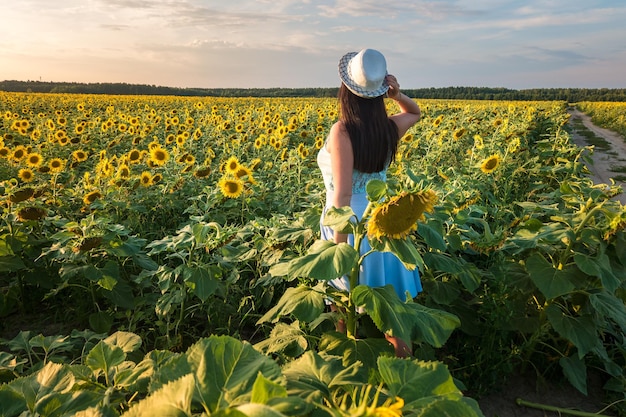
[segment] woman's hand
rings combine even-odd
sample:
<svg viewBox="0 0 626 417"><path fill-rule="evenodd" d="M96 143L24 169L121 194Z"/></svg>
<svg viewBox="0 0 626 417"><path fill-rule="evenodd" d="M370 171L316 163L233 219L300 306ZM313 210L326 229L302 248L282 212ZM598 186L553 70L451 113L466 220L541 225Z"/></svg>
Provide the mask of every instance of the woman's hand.
<svg viewBox="0 0 626 417"><path fill-rule="evenodd" d="M388 74L385 78L386 83L389 87L389 89L387 93L388 97L392 99L396 99L399 97L400 93L400 87L398 82L395 76L390 74Z"/></svg>

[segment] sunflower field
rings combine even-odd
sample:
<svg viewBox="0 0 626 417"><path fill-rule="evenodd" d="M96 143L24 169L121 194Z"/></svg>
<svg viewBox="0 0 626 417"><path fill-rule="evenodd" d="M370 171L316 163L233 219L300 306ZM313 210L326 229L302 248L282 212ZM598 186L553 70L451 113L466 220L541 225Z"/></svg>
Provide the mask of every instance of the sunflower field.
<svg viewBox="0 0 626 417"><path fill-rule="evenodd" d="M423 117L403 138L386 182L372 181L367 186L372 221L356 222L349 208L336 208L326 215L330 226L355 234L355 243L368 234L375 250L394 252L407 267L420 269L424 290L415 300L400 300L391 287L371 288L354 284L347 293L331 288L326 281L345 274L354 279L362 262L355 247L319 240L319 220L326 192L315 158L338 114L336 100L316 98L241 98L0 93L0 337L0 415L85 416L153 415L184 416L483 416L474 397L493 391L512 375L530 371L544 378L563 379L585 394L590 371L601 374L607 401L623 412L626 408L626 208L611 198L623 191L619 187L591 182L579 148L570 143L566 102L420 101ZM414 359L395 358L385 333L412 341ZM330 297L344 308L331 312L325 303ZM335 331L339 318L346 320L347 332Z"/></svg>
<svg viewBox="0 0 626 417"><path fill-rule="evenodd" d="M582 102L577 104L580 110L591 116L593 123L619 133L624 137L626 137L626 103L604 102Z"/></svg>

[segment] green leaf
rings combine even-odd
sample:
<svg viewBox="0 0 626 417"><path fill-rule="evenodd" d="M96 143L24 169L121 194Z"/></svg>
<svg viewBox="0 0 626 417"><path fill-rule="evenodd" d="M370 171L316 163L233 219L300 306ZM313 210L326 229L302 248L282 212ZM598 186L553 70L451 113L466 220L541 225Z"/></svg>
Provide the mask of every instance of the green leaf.
<svg viewBox="0 0 626 417"><path fill-rule="evenodd" d="M306 255L295 259L290 262L289 272L291 276L309 277L320 280L331 280L341 276L349 274L357 264L359 257L358 252L350 245L346 243L335 244L333 241L317 240L310 248Z"/></svg>
<svg viewBox="0 0 626 417"><path fill-rule="evenodd" d="M7 385L0 385L0 416L17 416L22 414L20 413L27 411L26 402L21 394L13 390Z"/></svg>
<svg viewBox="0 0 626 417"><path fill-rule="evenodd" d="M389 397L402 397L406 404L429 402L434 397L457 397L461 394L454 381L446 365L440 362L413 360L406 360L390 357L379 357L378 362L380 375L382 380L386 385L389 392Z"/></svg>
<svg viewBox="0 0 626 417"><path fill-rule="evenodd" d="M309 322L313 320L323 312L325 307L324 294L324 288L322 282L314 287L305 286L289 287L274 307L273 307L263 316L257 322L257 324L268 322L276 323L280 317L284 317L292 314L299 320L305 322Z"/></svg>
<svg viewBox="0 0 626 417"><path fill-rule="evenodd" d="M287 397L287 391L285 387L264 377L261 373L259 373L253 385L251 395L251 403L268 404L271 399Z"/></svg>
<svg viewBox="0 0 626 417"><path fill-rule="evenodd" d="M528 258L526 262L526 267L531 279L535 285L547 299L552 299L569 293L575 289L575 285L570 281L571 268L567 268L562 270L555 269L542 255L535 253Z"/></svg>
<svg viewBox="0 0 626 417"><path fill-rule="evenodd" d="M583 394L587 396L587 369L583 359L577 356L572 356L568 357L562 357L559 361L565 376L570 383Z"/></svg>
<svg viewBox="0 0 626 417"><path fill-rule="evenodd" d="M362 385L367 380L367 376L358 362L345 366L340 357L323 356L314 351L309 350L299 358L285 365L282 372L287 381L287 389L290 394L295 395L310 402L319 403L324 399L331 400L333 392L338 388L345 387L346 389L355 385Z"/></svg>
<svg viewBox="0 0 626 417"><path fill-rule="evenodd" d="M141 337L135 333L122 331L117 331L103 340L107 344L121 348L124 353L126 354L134 352L141 347L142 343Z"/></svg>
<svg viewBox="0 0 626 417"><path fill-rule="evenodd" d="M408 300L405 304L401 302L391 285L376 288L372 288L365 285L359 285L353 290L352 295L354 302L357 306L364 307L366 312L381 331L406 341L426 342L435 347L441 347L449 337L454 329L460 326L460 321L455 315L439 310L429 308Z"/></svg>
<svg viewBox="0 0 626 417"><path fill-rule="evenodd" d="M337 332L328 332L323 334L318 347L319 351L325 353L342 357L343 365L347 366L353 363L360 362L367 368L372 368L376 366L377 359L382 353L394 354L394 350L391 344L385 339L370 338L362 339L349 338L346 334Z"/></svg>
<svg viewBox="0 0 626 417"><path fill-rule="evenodd" d="M193 374L188 374L177 380L171 382L165 385L151 395L130 408L126 413L121 415L125 417L153 417L157 409L159 417L190 417L193 415L191 410L195 381Z"/></svg>
<svg viewBox="0 0 626 417"><path fill-rule="evenodd" d="M109 378L111 370L116 366L120 365L126 358L124 351L119 347L110 345L110 344L104 341L100 341L94 346L85 359L85 363L97 376L101 372L108 378Z"/></svg>
<svg viewBox="0 0 626 417"><path fill-rule="evenodd" d="M285 353L290 356L296 357L302 354L308 348L308 343L305 332L301 329L299 321L295 321L289 324L279 322L274 325L268 338L254 345L256 349L260 350L269 355L276 353Z"/></svg>
<svg viewBox="0 0 626 417"><path fill-rule="evenodd" d="M422 267L424 262L421 256L417 250L413 242L409 238L401 239L391 239L386 237L382 237L379 239L370 239L369 242L372 248L380 252L389 252L394 254L403 264L408 270L414 270L417 266Z"/></svg>
<svg viewBox="0 0 626 417"><path fill-rule="evenodd" d="M593 257L580 253L576 253L574 256L574 260L577 266L586 274L600 278L603 286L608 292L614 292L621 284L621 280L613 274L609 257L605 254L598 255L597 257Z"/></svg>
<svg viewBox="0 0 626 417"><path fill-rule="evenodd" d="M196 376L197 384L197 389L194 395L211 412L224 408L228 408L231 404L244 402L250 398L254 382L258 374L262 374L271 381L277 381L280 377L280 368L272 359L258 352L249 344L228 336L212 336L201 340L190 347L186 354L189 365Z"/></svg>
<svg viewBox="0 0 626 417"><path fill-rule="evenodd" d="M249 404L244 404L237 407L237 410L243 413L248 417L285 417L285 415L264 404L248 403Z"/></svg>
<svg viewBox="0 0 626 417"><path fill-rule="evenodd" d="M218 266L206 266L202 267L184 267L182 270L182 276L184 280L191 289L194 294L204 302L212 295L214 294L218 287L219 281L215 279L216 273L215 269L217 269L217 274L221 273L217 267Z"/></svg>
<svg viewBox="0 0 626 417"><path fill-rule="evenodd" d="M380 200L387 195L388 188L386 182L377 179L373 179L368 181L366 185L366 190L367 196L369 201L376 202Z"/></svg>
<svg viewBox="0 0 626 417"><path fill-rule="evenodd" d="M594 309L606 319L614 321L622 330L622 332L626 333L626 306L622 300L604 291L598 293L594 293L589 296L590 302Z"/></svg>
<svg viewBox="0 0 626 417"><path fill-rule="evenodd" d="M425 241L427 245L431 248L437 249L441 251L446 251L447 247L446 243L442 235L439 231L432 227L428 224L422 222L418 222L418 233Z"/></svg>
<svg viewBox="0 0 626 417"><path fill-rule="evenodd" d="M564 338L568 340L577 347L580 359L602 343L597 335L595 323L592 317L588 315L576 317L566 315L560 310L558 306L552 304L547 307L545 311L549 321L557 332Z"/></svg>
<svg viewBox="0 0 626 417"><path fill-rule="evenodd" d="M27 268L19 256L13 255L7 255L5 256L0 256L0 272L12 272L20 270Z"/></svg>
<svg viewBox="0 0 626 417"><path fill-rule="evenodd" d="M341 208L331 207L324 213L323 225L331 227L332 229L341 233L353 234L356 221L357 221L356 215L350 206L342 207Z"/></svg>

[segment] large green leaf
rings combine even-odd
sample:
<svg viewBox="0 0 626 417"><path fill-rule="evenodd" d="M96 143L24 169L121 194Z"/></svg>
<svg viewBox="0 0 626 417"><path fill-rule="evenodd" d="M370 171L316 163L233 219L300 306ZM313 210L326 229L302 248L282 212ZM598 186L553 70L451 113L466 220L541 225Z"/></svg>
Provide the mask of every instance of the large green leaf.
<svg viewBox="0 0 626 417"><path fill-rule="evenodd" d="M274 323L278 321L280 317L284 317L292 314L299 320L306 322L312 321L322 313L325 307L324 296L324 288L321 283L313 287L305 286L289 287L275 306L259 319L257 323L271 322Z"/></svg>
<svg viewBox="0 0 626 417"><path fill-rule="evenodd" d="M389 357L380 357L378 361L381 378L388 388L388 396L392 398L399 397L403 399L405 403L404 410L414 410L417 416L438 417L442 416L463 417L483 416L474 400L464 398L462 393L455 384L453 379L446 365L440 362L429 362L416 360L412 361Z"/></svg>
<svg viewBox="0 0 626 417"><path fill-rule="evenodd" d="M268 338L254 345L256 349L260 350L269 355L283 352L292 357L296 357L302 354L308 348L308 343L305 332L301 329L299 321L295 321L290 324L278 322L273 327Z"/></svg>
<svg viewBox="0 0 626 417"><path fill-rule="evenodd" d="M391 284L384 287L373 288L363 285L359 285L353 290L352 295L354 302L357 306L364 307L366 312L381 331L392 335L406 341L426 342L435 347L441 347L449 337L454 329L460 326L460 320L454 315L441 310L432 309L410 301L402 304Z"/></svg>
<svg viewBox="0 0 626 417"><path fill-rule="evenodd" d="M413 270L417 267L423 267L424 261L413 243L408 237L403 239L393 239L385 237L381 237L380 239L370 239L369 242L372 248L380 252L391 252L400 260L407 269Z"/></svg>
<svg viewBox="0 0 626 417"><path fill-rule="evenodd" d="M383 353L387 353L393 356L394 350L391 344L384 339L376 338L355 339L347 336L346 334L337 332L328 332L323 334L319 344L319 351L332 355L341 356L345 366L359 361L364 364L367 368L372 368L376 366L376 362L379 356Z"/></svg>
<svg viewBox="0 0 626 417"><path fill-rule="evenodd" d="M0 256L0 272L12 272L27 268L19 256L13 255L6 255L4 256Z"/></svg>
<svg viewBox="0 0 626 417"><path fill-rule="evenodd" d="M12 381L3 387L21 396L18 404L25 406L24 411L29 410L31 415L38 415L55 417L59 416L72 415L79 411L98 404L101 399L100 394L86 390L79 391L75 390L76 380L69 366L49 362L35 374ZM12 401L14 395L9 393L8 397ZM12 407L9 403L10 408L15 408L15 403ZM0 400L4 396L0 395Z"/></svg>
<svg viewBox="0 0 626 417"><path fill-rule="evenodd" d="M265 378L262 374L259 374L254 383L251 394L251 403L268 404L272 398L280 398L287 397L287 391L285 387L278 383Z"/></svg>
<svg viewBox="0 0 626 417"><path fill-rule="evenodd" d="M418 233L425 241L427 245L431 248L437 249L441 251L446 251L447 247L446 243L442 235L441 231L436 229L429 224L420 222L418 224Z"/></svg>
<svg viewBox="0 0 626 417"><path fill-rule="evenodd" d="M215 279L215 276L219 276L221 273L218 267L209 265L210 266L196 267L183 267L181 272L184 280L191 289L193 293L204 302L212 295L214 294L218 287L219 281Z"/></svg>
<svg viewBox="0 0 626 417"><path fill-rule="evenodd" d="M600 292L594 293L589 296L590 303L599 314L603 315L605 319L614 321L622 330L622 332L626 333L626 306L622 300L604 291Z"/></svg>
<svg viewBox="0 0 626 417"><path fill-rule="evenodd" d="M323 399L330 400L334 391L341 387L350 387L363 384L367 379L367 375L358 362L345 366L340 358L326 355L323 356L313 351L308 351L296 360L288 363L283 369L283 374L287 381L287 388L290 395L295 395L308 401L320 403Z"/></svg>
<svg viewBox="0 0 626 417"><path fill-rule="evenodd" d="M96 376L104 374L108 381L112 375L111 371L117 366L126 360L126 355L121 347L115 346L104 341L100 341L94 346L85 359L85 364L93 371Z"/></svg>
<svg viewBox="0 0 626 417"><path fill-rule="evenodd" d="M196 376L197 390L193 397L201 402L211 412L234 405L245 403L249 401L254 383L259 373L271 381L277 381L280 376L280 368L273 360L257 351L250 344L228 336L213 336L200 340L190 347L186 354L189 365Z"/></svg>
<svg viewBox="0 0 626 417"><path fill-rule="evenodd" d="M0 385L0 416L19 416L22 412L27 410L25 401L22 394L12 389L7 385Z"/></svg>
<svg viewBox="0 0 626 417"><path fill-rule="evenodd" d="M125 417L151 417L157 415L161 417L189 417L193 415L191 411L192 401L195 383L195 379L193 374L188 374L181 378L167 384L130 408L126 413L121 415Z"/></svg>
<svg viewBox="0 0 626 417"><path fill-rule="evenodd" d="M306 255L295 259L291 261L289 271L291 276L309 277L320 280L330 280L350 273L352 269L356 266L359 258L358 252L350 245L346 243L335 244L334 242L322 240L317 240L309 249Z"/></svg>
<svg viewBox="0 0 626 417"><path fill-rule="evenodd" d="M559 362L563 370L563 372L568 381L577 389L585 395L587 395L587 369L584 361L578 356L562 357Z"/></svg>
<svg viewBox="0 0 626 417"><path fill-rule="evenodd" d="M528 258L526 262L526 267L531 279L536 286L547 299L552 299L569 293L575 289L575 284L569 279L572 273L571 268L567 268L560 270L553 267L542 255L535 253Z"/></svg>
<svg viewBox="0 0 626 417"><path fill-rule="evenodd" d="M580 316L576 317L564 314L558 306L551 304L545 310L547 316L554 329L564 338L568 340L577 347L580 359L602 343L597 335L596 326L593 318L589 315Z"/></svg>
<svg viewBox="0 0 626 417"><path fill-rule="evenodd" d="M107 344L121 348L123 352L127 354L136 351L142 344L142 340L140 336L131 332L117 331L103 340Z"/></svg>
<svg viewBox="0 0 626 417"><path fill-rule="evenodd" d="M324 216L323 223L324 226L328 226L341 233L354 234L354 229L356 220L356 216L351 207L347 206L342 208L331 207L327 210Z"/></svg>
<svg viewBox="0 0 626 417"><path fill-rule="evenodd" d="M574 261L581 271L585 272L586 274L600 278L603 286L608 292L614 292L622 283L620 279L614 275L612 269L609 257L605 254L602 254L595 257L580 253L576 253L574 256Z"/></svg>

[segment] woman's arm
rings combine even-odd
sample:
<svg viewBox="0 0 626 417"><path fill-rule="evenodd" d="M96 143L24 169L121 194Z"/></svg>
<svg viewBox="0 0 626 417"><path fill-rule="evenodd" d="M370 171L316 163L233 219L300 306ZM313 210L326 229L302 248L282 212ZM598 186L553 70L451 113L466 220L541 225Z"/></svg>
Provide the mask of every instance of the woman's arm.
<svg viewBox="0 0 626 417"><path fill-rule="evenodd" d="M400 112L389 117L397 124L398 128L399 137L402 137L414 124L418 122L421 116L421 111L419 105L412 99L400 92L399 84L394 75L387 75L386 79L389 86L388 97L396 101L400 108Z"/></svg>
<svg viewBox="0 0 626 417"><path fill-rule="evenodd" d="M337 122L331 128L326 146L330 154L332 175L333 177L334 196L331 205L337 208L350 206L352 194L352 180L354 161L352 146L349 136L342 122ZM335 232L335 243L347 242L347 235Z"/></svg>

